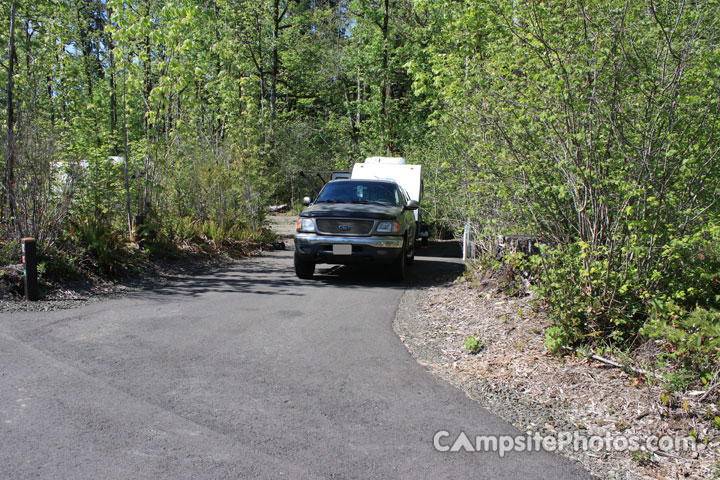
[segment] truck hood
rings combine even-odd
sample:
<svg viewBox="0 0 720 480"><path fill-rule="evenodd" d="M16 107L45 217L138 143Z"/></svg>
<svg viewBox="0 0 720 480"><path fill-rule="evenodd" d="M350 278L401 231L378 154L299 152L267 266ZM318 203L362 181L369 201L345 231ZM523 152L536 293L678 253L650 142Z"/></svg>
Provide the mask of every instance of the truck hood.
<svg viewBox="0 0 720 480"><path fill-rule="evenodd" d="M364 218L386 220L395 220L402 212L402 207L396 206L387 206L372 204L325 203L311 205L299 215L302 217L331 217L354 218Z"/></svg>

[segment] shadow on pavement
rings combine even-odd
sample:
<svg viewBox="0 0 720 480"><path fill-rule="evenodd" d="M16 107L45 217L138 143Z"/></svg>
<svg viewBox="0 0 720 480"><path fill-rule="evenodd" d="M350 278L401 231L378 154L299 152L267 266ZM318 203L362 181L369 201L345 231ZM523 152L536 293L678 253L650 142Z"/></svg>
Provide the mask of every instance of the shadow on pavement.
<svg viewBox="0 0 720 480"><path fill-rule="evenodd" d="M451 282L463 272L464 266L459 258L460 248L458 242L431 242L428 248L417 250L414 264L408 268L408 274L405 282L395 282L390 280L391 275L387 267L379 265L351 266L318 265L313 280L300 280L295 276L291 250L280 251L259 256L213 272L189 277L180 277L172 280L170 285L148 291L147 293L155 295L179 295L194 297L210 293L233 293L238 292L268 295L303 295L307 293L307 288L326 288L331 287L354 288L389 288L398 290L436 285Z"/></svg>
<svg viewBox="0 0 720 480"><path fill-rule="evenodd" d="M414 263L408 267L406 282L395 282L390 279L392 274L388 267L380 265L346 266L318 265L313 281L328 284L342 284L343 286L354 287L358 286L367 287L400 288L400 289L438 285L453 281L464 271L464 266L461 260L461 248L458 242L431 242L427 248L417 250Z"/></svg>

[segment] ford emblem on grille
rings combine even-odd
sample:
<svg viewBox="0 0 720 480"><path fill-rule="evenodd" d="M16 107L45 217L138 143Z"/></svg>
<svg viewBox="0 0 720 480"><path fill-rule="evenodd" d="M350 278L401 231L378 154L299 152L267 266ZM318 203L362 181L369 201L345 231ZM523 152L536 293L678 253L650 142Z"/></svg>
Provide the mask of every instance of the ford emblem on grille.
<svg viewBox="0 0 720 480"><path fill-rule="evenodd" d="M338 230L343 231L347 231L351 230L351 226L349 225L338 225Z"/></svg>

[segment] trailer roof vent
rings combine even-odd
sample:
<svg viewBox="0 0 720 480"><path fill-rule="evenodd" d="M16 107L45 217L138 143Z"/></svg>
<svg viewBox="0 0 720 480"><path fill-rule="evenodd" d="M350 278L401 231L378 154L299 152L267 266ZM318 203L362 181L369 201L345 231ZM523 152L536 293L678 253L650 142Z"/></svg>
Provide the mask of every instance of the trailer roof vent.
<svg viewBox="0 0 720 480"><path fill-rule="evenodd" d="M377 156L375 157L369 157L365 159L364 163L369 164L390 164L401 165L405 164L405 159L401 157L385 157Z"/></svg>

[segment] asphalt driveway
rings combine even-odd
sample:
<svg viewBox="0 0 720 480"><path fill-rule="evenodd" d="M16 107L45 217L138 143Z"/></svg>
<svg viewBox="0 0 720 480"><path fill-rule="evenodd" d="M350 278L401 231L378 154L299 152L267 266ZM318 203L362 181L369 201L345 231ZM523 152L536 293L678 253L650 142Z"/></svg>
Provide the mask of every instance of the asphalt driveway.
<svg viewBox="0 0 720 480"><path fill-rule="evenodd" d="M358 478L379 479L472 478L476 479L589 478L589 474L565 458L542 452L508 454L502 459L496 453L440 452L433 448L433 435L442 430L479 435L515 435L519 432L416 364L392 330L392 320L405 287L388 281L381 272L343 268L323 269L314 281L298 281L293 274L291 251L281 251L244 261L215 274L189 278L169 287L69 310L43 313L0 313L0 478L293 478ZM427 249L410 270L410 286L457 275L460 265L444 251Z"/></svg>

